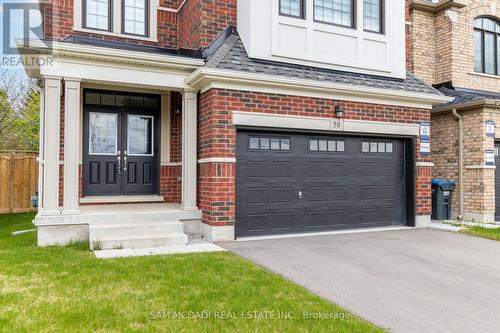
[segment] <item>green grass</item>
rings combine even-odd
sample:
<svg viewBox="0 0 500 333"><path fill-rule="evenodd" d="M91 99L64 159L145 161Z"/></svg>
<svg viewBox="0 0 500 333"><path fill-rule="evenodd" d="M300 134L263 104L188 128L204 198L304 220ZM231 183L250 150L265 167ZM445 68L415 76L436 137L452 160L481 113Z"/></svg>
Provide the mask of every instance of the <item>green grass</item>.
<svg viewBox="0 0 500 333"><path fill-rule="evenodd" d="M476 236L493 240L500 241L500 228L492 229L477 226L473 227L468 227L461 231L469 235Z"/></svg>
<svg viewBox="0 0 500 333"><path fill-rule="evenodd" d="M286 280L230 253L196 254L98 260L88 251L89 243L74 243L66 247L37 248L35 232L14 236L10 232L32 228L30 214L0 216L0 332L240 332L380 332L380 329ZM311 313L329 313L344 316L348 319L308 319L303 316L304 311ZM172 318L174 312L190 311L210 318ZM262 316L269 314L267 319L251 319L243 318L242 312L248 315L251 310ZM275 317L281 312L293 312L292 319L269 318L271 312ZM219 319L224 314L236 318Z"/></svg>

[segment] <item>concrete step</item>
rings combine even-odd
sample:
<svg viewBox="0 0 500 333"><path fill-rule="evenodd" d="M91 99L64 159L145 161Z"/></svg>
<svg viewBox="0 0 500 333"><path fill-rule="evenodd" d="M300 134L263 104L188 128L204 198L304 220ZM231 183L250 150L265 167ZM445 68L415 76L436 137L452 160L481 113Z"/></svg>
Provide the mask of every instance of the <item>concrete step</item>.
<svg viewBox="0 0 500 333"><path fill-rule="evenodd" d="M89 224L89 239L92 241L107 237L115 237L131 235L154 235L158 234L183 233L183 223L179 221L171 221L167 222L141 222L117 223Z"/></svg>
<svg viewBox="0 0 500 333"><path fill-rule="evenodd" d="M160 234L138 235L112 236L91 240L91 246L94 250L99 249L99 250L120 249L135 249L146 248L163 247L179 245L186 245L188 242L188 236L181 232L179 233L164 233Z"/></svg>
<svg viewBox="0 0 500 333"><path fill-rule="evenodd" d="M175 221L182 220L201 219L201 212L197 211L180 211L152 212L147 210L143 211L127 212L97 213L81 215L81 219L85 222L92 225L105 224L139 223L146 222L144 221L152 222Z"/></svg>

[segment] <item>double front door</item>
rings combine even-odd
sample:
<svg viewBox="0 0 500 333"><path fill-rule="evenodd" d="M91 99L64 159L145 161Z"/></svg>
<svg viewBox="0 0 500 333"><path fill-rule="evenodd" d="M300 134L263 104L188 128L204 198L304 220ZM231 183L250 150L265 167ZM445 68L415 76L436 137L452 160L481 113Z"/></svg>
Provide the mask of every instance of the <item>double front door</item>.
<svg viewBox="0 0 500 333"><path fill-rule="evenodd" d="M158 193L159 172L158 157L158 119L159 100L157 96L127 95L119 93L93 92L86 91L84 97L83 180L83 191L85 196L149 195Z"/></svg>

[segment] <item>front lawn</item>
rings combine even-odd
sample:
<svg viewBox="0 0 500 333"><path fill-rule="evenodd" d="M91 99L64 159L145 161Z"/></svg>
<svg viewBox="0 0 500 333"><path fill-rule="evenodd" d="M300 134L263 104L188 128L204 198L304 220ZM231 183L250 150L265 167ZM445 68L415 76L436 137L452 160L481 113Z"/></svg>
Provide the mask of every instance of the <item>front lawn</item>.
<svg viewBox="0 0 500 333"><path fill-rule="evenodd" d="M481 227L479 226L476 226L472 227L468 227L461 231L469 235L481 237L498 241L500 241L500 228L493 229Z"/></svg>
<svg viewBox="0 0 500 333"><path fill-rule="evenodd" d="M36 248L36 233L11 236L12 231L32 228L32 214L0 215L0 332L132 332L140 331L189 332L377 332L382 330L286 280L230 253L218 253L98 260L87 250L89 244L76 244L66 247Z"/></svg>

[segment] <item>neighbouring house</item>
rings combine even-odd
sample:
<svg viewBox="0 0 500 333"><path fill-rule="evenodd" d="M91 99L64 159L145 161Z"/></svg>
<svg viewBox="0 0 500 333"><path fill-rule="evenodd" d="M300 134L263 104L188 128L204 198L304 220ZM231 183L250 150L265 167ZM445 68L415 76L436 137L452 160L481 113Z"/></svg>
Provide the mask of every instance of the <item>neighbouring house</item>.
<svg viewBox="0 0 500 333"><path fill-rule="evenodd" d="M405 70L408 8L404 1L362 0L133 0L53 0L45 7L45 42L31 42L31 47L39 50L40 61L53 56L53 63L39 61L40 66L26 70L30 76L43 79L44 95L41 164L40 210L35 220L39 245L61 244L77 239L88 239L101 248L162 246L189 242L187 235L200 235L209 241L230 240L240 237L390 226L428 226L431 212L431 157L427 154L428 142L421 152L420 125L430 122L432 106L452 101ZM50 55L42 53L45 43L52 47Z"/></svg>
<svg viewBox="0 0 500 333"><path fill-rule="evenodd" d="M452 195L452 217L477 222L492 222L500 219L500 161L499 153L500 141L500 131L494 131L494 123L500 124L500 46L500 1L460 0L427 1L415 0L410 3L411 38L410 51L410 67L414 74L429 84L433 85L445 95L455 97L454 101L443 105L435 106L432 112L432 161L435 165L433 172L435 178L450 179L456 182L458 186Z"/></svg>

